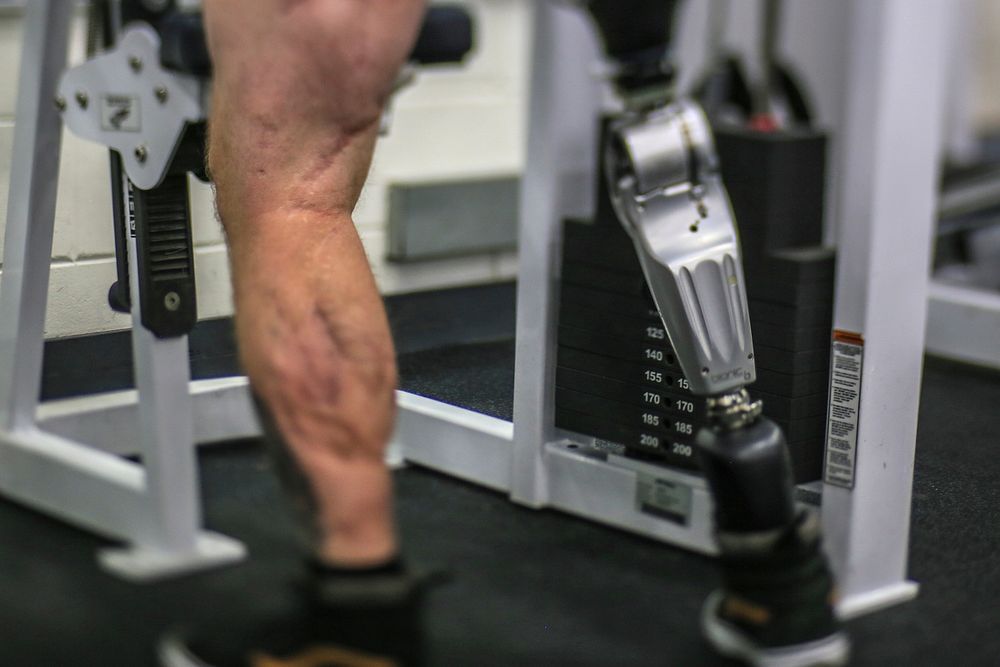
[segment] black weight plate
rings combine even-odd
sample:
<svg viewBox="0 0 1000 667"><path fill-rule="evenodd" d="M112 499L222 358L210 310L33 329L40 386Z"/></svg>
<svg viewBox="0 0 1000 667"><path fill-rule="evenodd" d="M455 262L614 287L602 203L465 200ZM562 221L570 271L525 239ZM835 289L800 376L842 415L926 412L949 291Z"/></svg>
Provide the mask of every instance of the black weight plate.
<svg viewBox="0 0 1000 667"><path fill-rule="evenodd" d="M757 367L756 380L751 390L790 398L827 391L829 385L829 370L824 370L810 373L794 374L781 373Z"/></svg>
<svg viewBox="0 0 1000 667"><path fill-rule="evenodd" d="M609 357L601 356L571 348L561 347L558 351L558 366L581 371L632 384L647 386L683 394L690 394L686 380L682 374L662 366L644 365Z"/></svg>
<svg viewBox="0 0 1000 667"><path fill-rule="evenodd" d="M829 348L832 334L831 329L826 327L812 328L796 328L759 322L751 324L754 340L771 347L795 352L808 351Z"/></svg>
<svg viewBox="0 0 1000 667"><path fill-rule="evenodd" d="M641 275L631 275L593 266L576 263L566 263L562 268L562 283L577 285L630 295L642 295L646 289L646 283Z"/></svg>
<svg viewBox="0 0 1000 667"><path fill-rule="evenodd" d="M757 263L751 263L745 267L746 274L758 279L781 282L833 282L835 275L835 249L822 246L803 246L767 252Z"/></svg>
<svg viewBox="0 0 1000 667"><path fill-rule="evenodd" d="M630 384L568 368L556 368L556 390L562 388L603 397L623 403L662 410L691 414L698 419L703 413L702 401L696 397Z"/></svg>
<svg viewBox="0 0 1000 667"><path fill-rule="evenodd" d="M834 285L833 281L827 281L814 283L802 282L786 282L768 279L763 279L748 275L746 279L748 298L792 305L815 305L823 303L833 303Z"/></svg>
<svg viewBox="0 0 1000 667"><path fill-rule="evenodd" d="M829 348L811 351L795 352L775 348L760 344L755 342L755 358L757 367L786 374L815 373L829 368L830 352Z"/></svg>
<svg viewBox="0 0 1000 667"><path fill-rule="evenodd" d="M668 414L664 411L635 406L559 387L556 391L555 401L557 411L564 409L591 415L596 418L614 422L634 429L647 430L660 433L669 438L687 442L691 442L701 424L695 420L691 414L684 414L672 411Z"/></svg>
<svg viewBox="0 0 1000 667"><path fill-rule="evenodd" d="M615 271L634 275L641 274L641 268L633 244L623 230L621 234L594 233L589 231L584 231L588 226L575 223L567 223L564 229L563 250L563 260L566 264L576 262L603 267Z"/></svg>
<svg viewBox="0 0 1000 667"><path fill-rule="evenodd" d="M661 435L632 429L610 422L601 420L585 414L567 410L556 411L555 420L556 427L584 435L603 439L622 444L627 448L654 455L674 466L689 469L697 468L693 445L670 441Z"/></svg>
<svg viewBox="0 0 1000 667"><path fill-rule="evenodd" d="M752 325L756 326L759 323L766 323L797 328L821 327L832 328L833 312L833 303L827 303L809 304L798 306L778 303L751 298L748 302L748 307Z"/></svg>
<svg viewBox="0 0 1000 667"><path fill-rule="evenodd" d="M623 340L598 333L572 327L559 326L558 341L560 345L605 356L643 363L647 362L657 364L661 363L670 368L679 368L671 348L663 341L645 341Z"/></svg>
<svg viewBox="0 0 1000 667"><path fill-rule="evenodd" d="M628 296L596 289L564 284L560 291L560 303L568 306L589 308L606 312L611 317L622 315L650 321L655 323L661 321L659 313L651 299L643 296Z"/></svg>
<svg viewBox="0 0 1000 667"><path fill-rule="evenodd" d="M614 338L628 340L648 341L666 346L670 345L663 322L636 318L604 312L597 309L578 306L574 304L562 303L559 308L559 325L582 329Z"/></svg>
<svg viewBox="0 0 1000 667"><path fill-rule="evenodd" d="M790 420L785 420L775 419L774 422L780 426L785 435L786 441L791 442L797 442L807 440L822 441L824 436L826 424L826 415L825 414ZM765 413L767 404L765 402Z"/></svg>
<svg viewBox="0 0 1000 667"><path fill-rule="evenodd" d="M782 397L757 391L751 391L752 397L763 401L763 413L776 421L783 421L796 420L811 417L825 417L827 411L828 397L826 392L793 398Z"/></svg>

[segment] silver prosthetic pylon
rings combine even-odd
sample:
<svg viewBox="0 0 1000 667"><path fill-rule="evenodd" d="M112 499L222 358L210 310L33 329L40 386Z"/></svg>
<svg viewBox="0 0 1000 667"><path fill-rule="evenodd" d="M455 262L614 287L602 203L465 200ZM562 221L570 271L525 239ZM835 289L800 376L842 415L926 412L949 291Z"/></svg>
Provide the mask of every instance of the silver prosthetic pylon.
<svg viewBox="0 0 1000 667"><path fill-rule="evenodd" d="M612 125L605 155L611 198L619 219L633 240L645 276L679 362L695 395L711 396L732 392L755 381L754 355L738 235L730 205L718 171L718 162L708 121L696 103L684 100L649 111L628 113Z"/></svg>

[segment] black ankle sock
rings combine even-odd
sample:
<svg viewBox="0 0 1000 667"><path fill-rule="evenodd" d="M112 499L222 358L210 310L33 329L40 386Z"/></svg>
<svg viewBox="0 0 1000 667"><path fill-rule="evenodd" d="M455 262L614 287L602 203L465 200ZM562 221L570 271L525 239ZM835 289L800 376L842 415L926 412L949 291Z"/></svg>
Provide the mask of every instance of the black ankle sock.
<svg viewBox="0 0 1000 667"><path fill-rule="evenodd" d="M307 563L310 573L320 577L327 576L351 578L362 578L374 576L397 574L402 574L407 570L401 556L397 555L384 562L373 565L351 566L343 566L333 565L321 560L314 556L307 559Z"/></svg>

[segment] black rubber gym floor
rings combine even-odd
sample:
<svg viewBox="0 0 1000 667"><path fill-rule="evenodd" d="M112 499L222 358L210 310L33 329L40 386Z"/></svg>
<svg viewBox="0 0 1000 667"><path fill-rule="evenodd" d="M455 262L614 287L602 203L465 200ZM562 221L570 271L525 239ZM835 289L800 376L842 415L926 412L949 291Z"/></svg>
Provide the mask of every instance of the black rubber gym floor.
<svg viewBox="0 0 1000 667"><path fill-rule="evenodd" d="M414 467L397 472L400 523L409 559L425 565L447 567L455 577L431 596L426 627L433 665L726 665L712 656L700 640L697 619L700 603L715 583L711 561L650 541L553 512L528 510L511 504L503 496ZM256 441L202 450L201 465L208 526L245 541L252 555L243 565L153 585L134 586L109 577L98 569L93 554L108 543L10 503L0 502L0 665L6 667L81 665L153 665L153 642L168 627L224 617L235 623L279 610L291 603L288 583L299 569L293 526L274 479ZM857 665L1000 665L1000 524L995 520L1000 503L1000 375L929 360L925 372L918 440L910 574L923 585L918 600L850 622ZM499 416L510 415L513 346L509 341L414 352L401 357L404 386L413 391L451 400Z"/></svg>

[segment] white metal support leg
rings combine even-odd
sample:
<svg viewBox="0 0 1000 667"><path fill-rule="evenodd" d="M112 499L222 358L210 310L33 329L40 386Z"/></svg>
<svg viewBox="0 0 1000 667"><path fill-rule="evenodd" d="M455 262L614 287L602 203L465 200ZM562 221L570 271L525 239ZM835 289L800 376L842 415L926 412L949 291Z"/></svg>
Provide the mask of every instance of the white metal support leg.
<svg viewBox="0 0 1000 667"><path fill-rule="evenodd" d="M3 262L3 276L0 288L0 425L6 432L32 425L40 388L41 368L44 339L44 325L52 245L61 143L62 122L53 102L57 81L66 64L68 34L72 3L68 0L39 0L27 7L20 74Z"/></svg>
<svg viewBox="0 0 1000 667"><path fill-rule="evenodd" d="M139 326L135 339L139 392L143 396L141 424L145 465L136 464L66 437L43 432L36 422L44 341L44 326L53 235L62 125L54 103L58 79L66 64L69 23L74 3L69 0L33 0L27 8L15 132L12 175L5 235L3 275L0 284L0 494L100 534L126 542L133 550L105 555L101 561L119 573L134 579L146 579L239 560L244 548L234 541L200 532L191 440L190 407L187 403L187 355L185 340L161 345Z"/></svg>
<svg viewBox="0 0 1000 667"><path fill-rule="evenodd" d="M538 1L534 6L533 57L526 164L520 201L519 258L514 398L514 440L510 496L517 502L538 507L548 502L546 444L558 440L554 422L554 392L560 252L563 219L570 216L589 216L593 210L598 112L600 108L600 85L593 74L599 61L596 38L583 13L571 6Z"/></svg>
<svg viewBox="0 0 1000 667"><path fill-rule="evenodd" d="M853 0L847 108L839 193L839 241L834 328L863 335L865 340L853 488L824 484L822 506L827 545L843 597L841 612L848 617L913 597L917 586L906 578L914 452L924 341L928 277L946 84L949 1Z"/></svg>
<svg viewBox="0 0 1000 667"><path fill-rule="evenodd" d="M135 237L129 241L129 259L132 312L132 339L138 401L138 436L146 478L145 497L150 521L157 528L149 543L137 543L126 548L103 551L100 560L105 566L128 578L139 579L161 576L175 569L194 569L202 563L239 560L243 555L243 548L239 543L220 535L201 531L200 495L195 450L192 401L189 393L190 373L187 336L159 340L141 324L138 266Z"/></svg>

